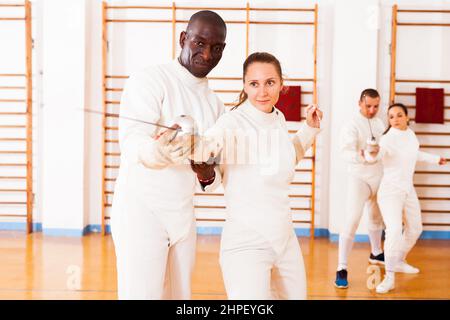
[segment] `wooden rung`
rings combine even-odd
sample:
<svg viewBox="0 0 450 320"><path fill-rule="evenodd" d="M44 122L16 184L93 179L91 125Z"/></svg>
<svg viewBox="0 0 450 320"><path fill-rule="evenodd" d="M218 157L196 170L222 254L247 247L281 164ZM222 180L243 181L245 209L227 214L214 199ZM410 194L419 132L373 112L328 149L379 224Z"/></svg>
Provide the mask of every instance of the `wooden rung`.
<svg viewBox="0 0 450 320"><path fill-rule="evenodd" d="M406 83L414 83L418 82L429 83L450 83L450 80L428 80L410 79L396 79L395 82Z"/></svg>
<svg viewBox="0 0 450 320"><path fill-rule="evenodd" d="M295 169L295 172L312 172L312 169Z"/></svg>
<svg viewBox="0 0 450 320"><path fill-rule="evenodd" d="M112 218L108 216L104 216L106 217L103 219L108 220L110 220Z"/></svg>
<svg viewBox="0 0 450 320"><path fill-rule="evenodd" d="M450 136L450 132L415 132L416 135L425 135L442 136Z"/></svg>
<svg viewBox="0 0 450 320"><path fill-rule="evenodd" d="M109 113L105 113L105 116L108 117L118 118L119 116L119 114Z"/></svg>
<svg viewBox="0 0 450 320"><path fill-rule="evenodd" d="M311 220L294 220L291 222L296 223L311 223Z"/></svg>
<svg viewBox="0 0 450 320"><path fill-rule="evenodd" d="M0 112L0 115L27 115L27 113L25 112Z"/></svg>
<svg viewBox="0 0 450 320"><path fill-rule="evenodd" d="M312 185L312 183L310 182L291 182L291 185Z"/></svg>
<svg viewBox="0 0 450 320"><path fill-rule="evenodd" d="M23 7L26 5L22 4L0 4L0 7Z"/></svg>
<svg viewBox="0 0 450 320"><path fill-rule="evenodd" d="M214 206L210 205L212 206L206 205L194 205L194 208L197 209L226 209L226 206Z"/></svg>
<svg viewBox="0 0 450 320"><path fill-rule="evenodd" d="M25 18L15 17L0 17L0 21L22 21L26 20Z"/></svg>
<svg viewBox="0 0 450 320"><path fill-rule="evenodd" d="M0 86L0 90L19 90L26 89L26 87L20 86Z"/></svg>
<svg viewBox="0 0 450 320"><path fill-rule="evenodd" d="M1 149L0 154L26 154L26 151L6 151L2 150Z"/></svg>
<svg viewBox="0 0 450 320"><path fill-rule="evenodd" d="M0 102L19 102L23 103L21 102L26 102L26 100L24 99L0 99Z"/></svg>
<svg viewBox="0 0 450 320"><path fill-rule="evenodd" d="M106 88L106 91L117 92L122 92L123 90L123 88Z"/></svg>
<svg viewBox="0 0 450 320"><path fill-rule="evenodd" d="M27 192L27 190L25 189L0 189L0 192Z"/></svg>
<svg viewBox="0 0 450 320"><path fill-rule="evenodd" d="M290 198L310 198L313 196L309 195L289 195Z"/></svg>
<svg viewBox="0 0 450 320"><path fill-rule="evenodd" d="M0 205L25 205L28 203L26 202L0 202Z"/></svg>
<svg viewBox="0 0 450 320"><path fill-rule="evenodd" d="M174 6L176 7L168 6L116 6L112 5L110 6L106 6L106 9L122 10L129 9L144 9L167 10L173 10L171 9L180 10L203 10L224 11L246 11L247 9L246 7L205 7L183 6ZM314 12L316 9L308 8L263 8L249 7L249 11L278 11L301 12Z"/></svg>
<svg viewBox="0 0 450 320"><path fill-rule="evenodd" d="M0 77L24 77L27 75L23 74L0 74Z"/></svg>
<svg viewBox="0 0 450 320"><path fill-rule="evenodd" d="M120 101L105 101L106 104L113 104L120 105Z"/></svg>
<svg viewBox="0 0 450 320"><path fill-rule="evenodd" d="M105 127L105 130L117 131L118 129L118 127Z"/></svg>
<svg viewBox="0 0 450 320"><path fill-rule="evenodd" d="M26 125L0 125L0 129L15 128L26 128Z"/></svg>
<svg viewBox="0 0 450 320"><path fill-rule="evenodd" d="M294 211L298 211L311 210L311 208L301 207L292 207L291 210Z"/></svg>
<svg viewBox="0 0 450 320"><path fill-rule="evenodd" d="M27 165L28 164L20 163L0 163L0 167L26 167Z"/></svg>
<svg viewBox="0 0 450 320"><path fill-rule="evenodd" d="M415 96L415 92L399 92L395 93L395 95L402 96ZM444 93L444 96L450 96L450 93Z"/></svg>
<svg viewBox="0 0 450 320"><path fill-rule="evenodd" d="M252 11L282 11L301 12L313 12L316 10L312 8L258 8L250 7L249 10ZM246 9L245 7L244 9Z"/></svg>
<svg viewBox="0 0 450 320"><path fill-rule="evenodd" d="M105 194L114 194L114 191L105 191Z"/></svg>
<svg viewBox="0 0 450 320"><path fill-rule="evenodd" d="M450 183L449 185L443 184L442 185L438 184L414 184L415 187L421 187L438 188L450 188Z"/></svg>
<svg viewBox="0 0 450 320"><path fill-rule="evenodd" d="M172 23L172 20L164 19L106 19L105 22L108 23ZM185 20L176 20L176 23L183 23L183 22L187 23L189 21Z"/></svg>
<svg viewBox="0 0 450 320"><path fill-rule="evenodd" d="M416 106L414 105L405 105L405 107L407 107L409 109L416 109ZM445 111L446 110L450 110L450 106L444 106Z"/></svg>
<svg viewBox="0 0 450 320"><path fill-rule="evenodd" d="M106 19L105 22L108 23L173 23L173 20L165 19ZM272 25L314 25L314 22L306 22L284 21L248 21L249 24ZM225 20L225 24L247 24L247 21L243 20ZM175 20L175 23L188 23L190 20Z"/></svg>
<svg viewBox="0 0 450 320"><path fill-rule="evenodd" d="M223 222L226 220L222 218L217 219L207 218L196 218L196 221L205 222Z"/></svg>
<svg viewBox="0 0 450 320"><path fill-rule="evenodd" d="M415 171L416 174L450 174L450 171Z"/></svg>
<svg viewBox="0 0 450 320"><path fill-rule="evenodd" d="M0 138L0 141L25 141L28 139L24 138Z"/></svg>
<svg viewBox="0 0 450 320"><path fill-rule="evenodd" d="M123 10L126 9L154 9L159 10L170 9L171 11L172 7L170 6L120 6L110 5L112 6L107 6L104 8L109 9Z"/></svg>
<svg viewBox="0 0 450 320"><path fill-rule="evenodd" d="M126 75L106 75L105 78L112 79L127 79L130 77Z"/></svg>
<svg viewBox="0 0 450 320"><path fill-rule="evenodd" d="M422 223L423 226L450 226L450 223Z"/></svg>
<svg viewBox="0 0 450 320"><path fill-rule="evenodd" d="M450 146L436 145L420 145L420 148L428 148L441 149L445 149L450 148Z"/></svg>
<svg viewBox="0 0 450 320"><path fill-rule="evenodd" d="M27 179L27 177L25 176L0 176L0 179L7 180L12 180Z"/></svg>
<svg viewBox="0 0 450 320"><path fill-rule="evenodd" d="M314 22L308 22L310 21L305 22L301 22L285 21L249 21L250 24L265 25L314 25ZM241 21L243 22L231 22L234 23L246 23L246 21Z"/></svg>
<svg viewBox="0 0 450 320"><path fill-rule="evenodd" d="M450 13L450 10L440 10L422 9L424 10L418 9L398 9L397 12L413 12L430 13Z"/></svg>
<svg viewBox="0 0 450 320"><path fill-rule="evenodd" d="M27 217L27 214L4 214L0 213L0 217Z"/></svg>
<svg viewBox="0 0 450 320"><path fill-rule="evenodd" d="M112 139L108 139L104 141L107 143L118 143L119 141L120 140Z"/></svg>
<svg viewBox="0 0 450 320"><path fill-rule="evenodd" d="M107 152L106 151L105 156L120 156L120 152Z"/></svg>
<svg viewBox="0 0 450 320"><path fill-rule="evenodd" d="M446 27L450 27L450 23L416 23L410 22L412 23L397 23L397 26L437 26Z"/></svg>
<svg viewBox="0 0 450 320"><path fill-rule="evenodd" d="M106 178L104 179L106 183L106 181L112 182L116 181L116 178Z"/></svg>
<svg viewBox="0 0 450 320"><path fill-rule="evenodd" d="M118 165L105 165L105 168L110 169L119 169L120 166Z"/></svg>
<svg viewBox="0 0 450 320"><path fill-rule="evenodd" d="M434 197L420 197L417 199L422 200L435 200L446 201L450 200L450 198L446 198Z"/></svg>
<svg viewBox="0 0 450 320"><path fill-rule="evenodd" d="M444 119L444 122L450 122L450 118L446 118L448 119ZM408 120L413 121L415 122L415 118L411 118Z"/></svg>
<svg viewBox="0 0 450 320"><path fill-rule="evenodd" d="M239 93L242 91L238 90L214 90L215 93Z"/></svg>
<svg viewBox="0 0 450 320"><path fill-rule="evenodd" d="M437 214L442 213L446 214L450 213L450 211L448 210L421 210L422 213L428 213Z"/></svg>

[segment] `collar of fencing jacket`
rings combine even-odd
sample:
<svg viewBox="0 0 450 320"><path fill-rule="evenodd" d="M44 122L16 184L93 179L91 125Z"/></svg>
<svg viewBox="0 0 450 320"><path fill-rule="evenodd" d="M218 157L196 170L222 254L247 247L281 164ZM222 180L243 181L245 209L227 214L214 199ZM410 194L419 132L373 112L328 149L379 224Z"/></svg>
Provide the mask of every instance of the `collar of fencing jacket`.
<svg viewBox="0 0 450 320"><path fill-rule="evenodd" d="M267 113L260 110L256 107L247 99L242 106L237 108L242 108L242 111L247 114L253 119L257 121L259 123L263 125L270 125L276 122L279 116L280 111L274 107L271 113Z"/></svg>
<svg viewBox="0 0 450 320"><path fill-rule="evenodd" d="M207 87L208 83L208 79L206 77L200 78L196 77L189 72L183 65L181 65L178 59L173 59L172 64L178 77L187 85L193 87L199 86L203 87Z"/></svg>

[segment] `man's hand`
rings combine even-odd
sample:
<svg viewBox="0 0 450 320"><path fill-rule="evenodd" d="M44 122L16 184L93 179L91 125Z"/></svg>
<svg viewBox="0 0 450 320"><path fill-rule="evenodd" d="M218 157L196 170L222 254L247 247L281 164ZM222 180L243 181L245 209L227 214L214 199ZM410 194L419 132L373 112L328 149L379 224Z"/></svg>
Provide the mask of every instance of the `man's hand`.
<svg viewBox="0 0 450 320"><path fill-rule="evenodd" d="M370 155L370 156L375 157L378 155L380 149L379 145L372 145L372 147L371 145L369 149L368 147L368 151Z"/></svg>
<svg viewBox="0 0 450 320"><path fill-rule="evenodd" d="M211 179L214 177L215 173L214 169L215 165L209 165L205 163L197 164L195 164L192 160L191 163L191 167L193 171L197 174L197 178L201 181L206 181Z"/></svg>
<svg viewBox="0 0 450 320"><path fill-rule="evenodd" d="M214 168L216 165L216 158L210 157L210 159L206 162L197 163L191 160L191 167L193 171L197 174L197 178L200 180L205 181L209 180L213 178L215 174Z"/></svg>
<svg viewBox="0 0 450 320"><path fill-rule="evenodd" d="M444 165L448 162L447 161L445 158L441 157L439 163L439 165Z"/></svg>
<svg viewBox="0 0 450 320"><path fill-rule="evenodd" d="M211 155L207 162L201 162L199 163L192 160L191 161L191 166L192 170L196 173L198 179L201 185L204 187L213 183L215 179L215 174L214 167L216 166L218 159L216 158L211 154Z"/></svg>
<svg viewBox="0 0 450 320"><path fill-rule="evenodd" d="M379 148L378 151L376 153L372 152L368 152L367 148L366 150L360 150L360 153L362 157L368 164L372 164L376 162L377 161L376 157L378 154Z"/></svg>

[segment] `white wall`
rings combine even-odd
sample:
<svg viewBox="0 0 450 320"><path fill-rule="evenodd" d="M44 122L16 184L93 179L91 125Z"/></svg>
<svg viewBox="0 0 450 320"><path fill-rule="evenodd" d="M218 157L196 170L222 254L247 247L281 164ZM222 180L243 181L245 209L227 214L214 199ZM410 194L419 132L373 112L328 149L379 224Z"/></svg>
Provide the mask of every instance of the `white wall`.
<svg viewBox="0 0 450 320"><path fill-rule="evenodd" d="M358 103L360 92L366 88L376 88L378 71L377 64L378 54L377 50L378 46L378 0L372 0L360 1L352 0L343 2L338 0L335 4L335 12L334 31L332 91L331 118L330 162L329 189L329 229L331 233L338 233L344 222L345 214L345 204L347 184L347 166L340 156L339 147L339 134L343 124L359 110ZM356 232L360 233L365 230L366 224L364 220Z"/></svg>
<svg viewBox="0 0 450 320"><path fill-rule="evenodd" d="M85 31L86 26L85 1L74 1L46 0L43 9L43 35L44 39L43 54L43 134L42 175L43 185L42 200L43 228L44 232L56 229L82 230L86 222L83 215L85 207L84 181L85 159L85 114L81 111L85 104L86 58L85 52L86 48Z"/></svg>

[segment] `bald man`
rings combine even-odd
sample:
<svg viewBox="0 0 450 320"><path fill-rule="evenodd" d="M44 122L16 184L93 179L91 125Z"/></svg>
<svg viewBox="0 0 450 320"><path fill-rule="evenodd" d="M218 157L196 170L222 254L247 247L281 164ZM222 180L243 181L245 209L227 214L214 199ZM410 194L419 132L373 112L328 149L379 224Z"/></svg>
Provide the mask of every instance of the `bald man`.
<svg viewBox="0 0 450 320"><path fill-rule="evenodd" d="M208 86L207 74L220 62L225 45L226 25L220 16L211 11L200 11L192 16L185 31L181 32L179 42L182 49L179 57L170 63L149 67L134 74L128 79L121 100L119 128L119 141L121 152L121 163L115 189L112 210L111 225L116 254L119 299L191 299L191 277L195 262L196 234L193 200L196 181L212 181L215 173L212 165L200 168L194 174L186 157L188 151L182 141L173 138L173 130L162 131L157 127L127 120L123 117L135 118L168 126L173 125L174 118L181 115L189 115L195 119L199 135L212 126L224 110L223 104Z"/></svg>

